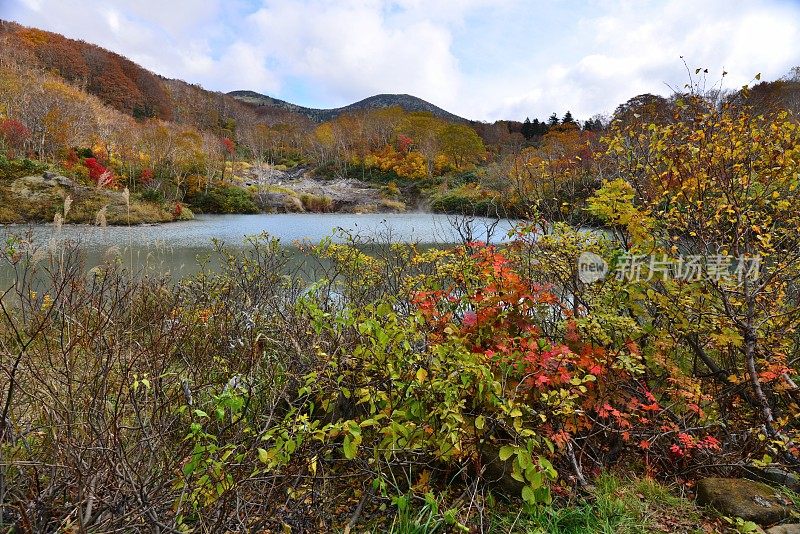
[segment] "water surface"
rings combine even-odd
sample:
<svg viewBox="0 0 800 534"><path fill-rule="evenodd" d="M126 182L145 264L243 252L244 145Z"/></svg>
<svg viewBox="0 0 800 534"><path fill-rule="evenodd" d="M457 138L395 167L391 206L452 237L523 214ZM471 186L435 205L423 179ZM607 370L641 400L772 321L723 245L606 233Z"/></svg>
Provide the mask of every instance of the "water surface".
<svg viewBox="0 0 800 534"><path fill-rule="evenodd" d="M36 245L42 247L58 247L61 241L75 241L85 256L88 269L113 256L120 257L135 270L145 267L156 272L184 276L198 271L198 257L207 256L212 249L214 240L222 241L227 247L235 248L244 246L246 237L264 233L277 238L288 248L299 242L316 243L327 238L339 243L355 237L364 242L393 243L411 242L432 246L456 243L466 239L496 242L504 242L515 221L480 218L465 219L441 214L421 213L386 214L337 214L198 215L195 220L162 225L103 228L89 225L65 225L57 231L52 224L0 226L0 236L4 243L9 234L30 235ZM0 282L7 283L11 274L7 267L0 266Z"/></svg>

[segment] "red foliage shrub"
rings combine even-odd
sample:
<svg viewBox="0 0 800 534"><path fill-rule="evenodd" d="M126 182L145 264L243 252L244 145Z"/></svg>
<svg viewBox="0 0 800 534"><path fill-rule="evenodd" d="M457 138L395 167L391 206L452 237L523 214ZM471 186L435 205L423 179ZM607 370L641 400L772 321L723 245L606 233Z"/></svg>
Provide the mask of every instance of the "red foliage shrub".
<svg viewBox="0 0 800 534"><path fill-rule="evenodd" d="M76 149L70 149L63 163L66 168L71 169L79 162L79 158L75 150Z"/></svg>
<svg viewBox="0 0 800 534"><path fill-rule="evenodd" d="M579 456L583 454L611 463L626 450L639 454L645 449L654 461L645 460L649 468L670 471L699 451L713 452L719 448L719 442L704 429L702 405L711 401L700 393L696 383L675 368L663 363L648 365L635 341L629 339L621 346L604 346L583 336L570 306L560 302L550 288L523 278L512 259L488 245L473 242L463 249L463 268L457 270L451 287L417 293L414 302L432 328L430 342L439 343L456 336L473 352L485 356L499 376L503 376L509 390L542 417L536 424L536 433L548 437L562 453L572 448ZM554 328L552 317L561 317Z"/></svg>
<svg viewBox="0 0 800 534"><path fill-rule="evenodd" d="M30 134L29 129L19 121L14 119L5 119L0 122L0 140L11 157L14 157L16 152L20 152L24 150L24 144Z"/></svg>
<svg viewBox="0 0 800 534"><path fill-rule="evenodd" d="M97 161L97 158L87 158L84 160L84 164L89 170L89 177L100 187L109 186L113 185L115 179L113 173Z"/></svg>
<svg viewBox="0 0 800 534"><path fill-rule="evenodd" d="M139 181L144 185L149 185L153 180L154 174L153 170L149 168L145 168L140 172Z"/></svg>
<svg viewBox="0 0 800 534"><path fill-rule="evenodd" d="M409 137L405 135L400 134L397 138L397 146L399 151L403 153L407 153L412 145L414 141Z"/></svg>
<svg viewBox="0 0 800 534"><path fill-rule="evenodd" d="M227 155L232 156L235 152L235 145L233 141L226 137L221 139L222 146Z"/></svg>

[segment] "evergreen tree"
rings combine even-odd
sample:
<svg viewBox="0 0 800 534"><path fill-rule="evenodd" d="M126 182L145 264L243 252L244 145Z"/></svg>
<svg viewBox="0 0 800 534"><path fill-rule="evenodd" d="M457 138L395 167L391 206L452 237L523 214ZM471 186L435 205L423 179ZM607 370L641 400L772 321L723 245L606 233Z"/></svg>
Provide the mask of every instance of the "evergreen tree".
<svg viewBox="0 0 800 534"><path fill-rule="evenodd" d="M549 116L548 122L548 126L553 127L551 126L555 126L559 124L559 120L557 115L554 111L550 117Z"/></svg>
<svg viewBox="0 0 800 534"><path fill-rule="evenodd" d="M604 128L603 122L599 116L595 116L595 118L586 120L583 126L583 130L586 131L598 132L602 132Z"/></svg>
<svg viewBox="0 0 800 534"><path fill-rule="evenodd" d="M533 126L528 116L525 120L523 123L521 132L525 139L530 139L534 135Z"/></svg>
<svg viewBox="0 0 800 534"><path fill-rule="evenodd" d="M574 119L570 111L568 110L565 114L561 121L563 125L572 124L576 124Z"/></svg>

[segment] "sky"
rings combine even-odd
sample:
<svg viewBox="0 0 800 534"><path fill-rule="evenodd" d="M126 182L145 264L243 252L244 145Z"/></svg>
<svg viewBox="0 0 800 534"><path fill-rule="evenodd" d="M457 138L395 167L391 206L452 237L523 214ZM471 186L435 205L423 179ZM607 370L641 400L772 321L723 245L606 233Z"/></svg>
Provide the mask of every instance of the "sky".
<svg viewBox="0 0 800 534"><path fill-rule="evenodd" d="M587 0L229 0L0 0L0 18L82 39L122 54L158 74L221 91L248 89L309 107L335 108L378 93L409 93L472 120L541 118L570 110L577 119L612 113L616 106L633 96L647 92L666 95L688 83L696 68L708 68L707 85L735 89L752 81L758 72L767 80L779 78L800 62L800 0Z"/></svg>

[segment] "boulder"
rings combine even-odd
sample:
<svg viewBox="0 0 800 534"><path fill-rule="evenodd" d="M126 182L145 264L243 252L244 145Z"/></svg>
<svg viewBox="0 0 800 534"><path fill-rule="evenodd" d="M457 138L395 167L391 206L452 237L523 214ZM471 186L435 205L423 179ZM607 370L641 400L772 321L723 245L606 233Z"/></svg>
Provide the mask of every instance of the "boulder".
<svg viewBox="0 0 800 534"><path fill-rule="evenodd" d="M800 524L791 524L777 525L770 528L766 530L766 534L800 534Z"/></svg>
<svg viewBox="0 0 800 534"><path fill-rule="evenodd" d="M513 459L503 460L499 456L500 446L489 443L483 443L480 448L480 452L481 462L483 466L483 479L496 491L500 494L506 497L517 497L521 494L524 484L511 477L513 469Z"/></svg>
<svg viewBox="0 0 800 534"><path fill-rule="evenodd" d="M744 476L750 479L765 482L769 484L785 486L794 491L800 491L800 476L779 466L768 466L764 468L748 467L744 469Z"/></svg>
<svg viewBox="0 0 800 534"><path fill-rule="evenodd" d="M697 487L697 502L701 505L710 505L726 516L737 517L763 525L774 524L788 517L790 513L789 501L776 490L768 485L760 482L738 478L708 478L699 481Z"/></svg>

